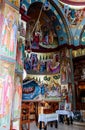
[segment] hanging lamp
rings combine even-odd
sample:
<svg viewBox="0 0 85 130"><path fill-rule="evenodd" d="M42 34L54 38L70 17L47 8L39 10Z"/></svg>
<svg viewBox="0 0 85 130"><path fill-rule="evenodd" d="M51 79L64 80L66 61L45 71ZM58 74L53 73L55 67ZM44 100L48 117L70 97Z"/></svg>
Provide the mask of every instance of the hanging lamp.
<svg viewBox="0 0 85 130"><path fill-rule="evenodd" d="M77 9L81 9L85 8L85 0L58 0L59 2L70 7L71 8Z"/></svg>
<svg viewBox="0 0 85 130"><path fill-rule="evenodd" d="M44 11L48 11L50 8L50 2L49 4L48 0L46 0L44 4L43 3L43 7Z"/></svg>

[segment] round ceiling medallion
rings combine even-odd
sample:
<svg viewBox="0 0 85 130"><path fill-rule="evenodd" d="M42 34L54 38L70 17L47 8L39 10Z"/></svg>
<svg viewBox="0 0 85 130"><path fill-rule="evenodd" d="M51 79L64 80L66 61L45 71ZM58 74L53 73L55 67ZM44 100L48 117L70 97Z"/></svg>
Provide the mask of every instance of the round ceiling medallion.
<svg viewBox="0 0 85 130"><path fill-rule="evenodd" d="M72 8L79 9L85 8L85 0L76 0L78 1L72 0L57 0L61 3L69 6Z"/></svg>

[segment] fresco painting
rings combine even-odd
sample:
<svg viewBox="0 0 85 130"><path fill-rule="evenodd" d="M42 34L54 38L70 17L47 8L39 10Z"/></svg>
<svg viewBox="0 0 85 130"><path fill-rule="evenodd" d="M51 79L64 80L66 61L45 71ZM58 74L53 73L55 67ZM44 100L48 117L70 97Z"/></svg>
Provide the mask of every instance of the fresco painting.
<svg viewBox="0 0 85 130"><path fill-rule="evenodd" d="M61 85L58 83L53 81L49 87L48 84L45 88L45 96L46 100L55 100L60 101L62 96L61 93Z"/></svg>
<svg viewBox="0 0 85 130"><path fill-rule="evenodd" d="M4 9L0 7L0 38L1 40L2 29L4 22L4 12L3 14Z"/></svg>
<svg viewBox="0 0 85 130"><path fill-rule="evenodd" d="M64 5L61 4L61 6L65 14L66 19L67 18L71 28L73 28L81 23L81 22L85 16L85 12L84 9L76 9L76 10L73 8L68 7L70 6Z"/></svg>
<svg viewBox="0 0 85 130"><path fill-rule="evenodd" d="M72 84L70 82L68 85L68 102L71 103L73 98L72 93Z"/></svg>
<svg viewBox="0 0 85 130"><path fill-rule="evenodd" d="M16 6L19 7L20 5L20 0L7 0Z"/></svg>
<svg viewBox="0 0 85 130"><path fill-rule="evenodd" d="M66 65L66 61L62 61L61 68L61 84L66 84L67 82L67 74Z"/></svg>
<svg viewBox="0 0 85 130"><path fill-rule="evenodd" d="M60 86L64 85L66 86L69 82L70 84L72 80L71 78L72 74L70 58L70 53L68 49L64 49L60 51L60 55L59 57L59 53L57 53L53 55L51 53L51 57L49 54L46 55L34 53L28 54L29 53L24 54L26 55L24 62L24 69L25 69L27 74L30 74L29 77L29 79L34 80L32 81L28 80L28 82L23 83L23 96L22 96L24 100L37 100L41 99L48 100L61 100L61 98L66 98L67 95L68 97L68 91L60 90L63 88ZM38 76L33 75L34 73L37 74L41 74ZM43 76L41 76L42 75L43 73ZM61 67L60 65L61 63ZM32 76L31 74L32 73Z"/></svg>
<svg viewBox="0 0 85 130"><path fill-rule="evenodd" d="M27 12L29 5L29 1L31 4L31 0L21 0L20 3L20 7L24 9L26 14L27 14Z"/></svg>
<svg viewBox="0 0 85 130"><path fill-rule="evenodd" d="M14 85L13 81L14 83L14 68L15 68L14 64L9 64L8 62L0 61L0 96L1 94L0 103L0 129L5 128L7 130L8 130L8 129L10 126L11 109L12 99L12 94ZM1 73L2 72L4 73Z"/></svg>
<svg viewBox="0 0 85 130"><path fill-rule="evenodd" d="M65 84L73 82L72 81L72 76L71 63L69 59L63 59L65 60L61 61L61 84Z"/></svg>
<svg viewBox="0 0 85 130"><path fill-rule="evenodd" d="M61 87L62 99L65 101L63 102L68 102L68 84L64 84L66 85L61 85Z"/></svg>
<svg viewBox="0 0 85 130"><path fill-rule="evenodd" d="M31 54L27 57L24 59L24 67L26 71L28 74L32 72L37 73L46 73L50 74L54 73L52 74L59 73L60 72L60 68L59 55L55 54L54 56L50 55L52 56L46 55L45 56L43 55L39 57L38 56L40 55L33 53Z"/></svg>
<svg viewBox="0 0 85 130"><path fill-rule="evenodd" d="M14 60L15 60L16 56L16 52L17 40L17 33L18 17L19 13L15 9L11 7L7 4L5 4L5 9L3 5L1 9L0 10L1 14L0 18L1 16L0 24L2 24L2 28L0 28L0 35L1 39L0 44L1 48L0 51L0 55L5 56L8 58L10 58ZM10 11L11 9L11 13Z"/></svg>
<svg viewBox="0 0 85 130"><path fill-rule="evenodd" d="M22 93L22 75L15 74L15 80L14 87L13 96L12 109L12 119L14 120L15 119L19 119L20 117L21 107ZM16 101L17 101L17 102L16 103Z"/></svg>
<svg viewBox="0 0 85 130"><path fill-rule="evenodd" d="M24 100L43 100L41 99L46 100L61 100L61 95L62 97L61 92L61 87L59 83L57 83L61 81L59 81L60 79L58 78L56 81L54 78L54 81L52 75L51 77L48 77L44 76L43 79L43 81L39 82L41 81L37 81L33 79L32 79L28 81L28 79L26 82L26 79L23 83L23 88L22 93L23 91L22 98ZM55 77L59 77L58 76L55 75ZM48 79L49 78L49 81L47 81ZM39 80L41 80L40 78Z"/></svg>
<svg viewBox="0 0 85 130"><path fill-rule="evenodd" d="M23 40L20 38L17 44L16 58L16 71L21 72L23 72L23 68L24 58L24 50L25 48Z"/></svg>
<svg viewBox="0 0 85 130"><path fill-rule="evenodd" d="M39 84L33 80L29 80L31 81L25 81L27 82L23 83L23 88L22 93L23 91L22 98L24 100L32 100L38 98L39 94L40 96L41 90Z"/></svg>

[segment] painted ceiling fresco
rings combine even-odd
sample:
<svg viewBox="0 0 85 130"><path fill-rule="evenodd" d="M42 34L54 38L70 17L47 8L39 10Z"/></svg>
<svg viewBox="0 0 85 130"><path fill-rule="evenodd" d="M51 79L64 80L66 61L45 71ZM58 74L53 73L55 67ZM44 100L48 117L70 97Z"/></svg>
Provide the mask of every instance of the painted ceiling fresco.
<svg viewBox="0 0 85 130"><path fill-rule="evenodd" d="M69 7L69 6L61 4L58 0L50 0L46 1L40 0L36 1L32 0L21 0L21 8L24 8L25 10L24 14L30 17L30 19L28 22L28 28L27 26L28 33L27 31L28 35L27 38L29 46L31 46L32 49L55 49L56 48L60 45L69 44L69 45L74 44L72 45L78 46L79 44L83 44L84 46L84 40L82 40L79 38L85 39L83 34L82 31L85 21L85 8L81 9L76 9L78 10ZM36 40L35 42L36 37L40 38L42 39L37 39L37 42ZM38 41L38 44L37 48L35 48L37 43ZM48 41L48 37L50 37L50 41ZM36 32L36 29L38 33L34 33ZM31 34L30 38L29 35L29 34ZM34 34L36 35L34 38ZM69 0L68 0L69 2L71 1ZM39 36L42 35L41 37Z"/></svg>
<svg viewBox="0 0 85 130"><path fill-rule="evenodd" d="M73 0L60 0L58 1L62 2L66 4L73 5L80 6L85 4L85 0L75 0L77 1Z"/></svg>

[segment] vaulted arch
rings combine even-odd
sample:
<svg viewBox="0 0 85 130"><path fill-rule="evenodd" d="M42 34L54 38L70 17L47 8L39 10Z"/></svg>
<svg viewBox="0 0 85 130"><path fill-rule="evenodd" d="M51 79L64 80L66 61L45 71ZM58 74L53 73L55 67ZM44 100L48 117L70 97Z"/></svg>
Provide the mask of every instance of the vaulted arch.
<svg viewBox="0 0 85 130"><path fill-rule="evenodd" d="M71 31L69 29L68 24L64 16L62 9L61 9L59 4L58 1L54 0L55 1L51 0L48 0L48 1L50 4L50 9L48 11L44 10L42 10L42 16L40 18L42 22L43 20L43 24L45 22L51 21L55 32L58 38L58 45L71 44L73 43L73 40L71 35ZM21 6L24 4L22 3L26 4L27 9L28 11L27 10L27 15L31 17L31 19L34 19L34 17L36 21L35 21L36 23L39 14L42 7L43 5L44 7L45 2L42 1L44 0L40 0L34 1L36 0L30 0L32 1L27 4L27 2L23 1L22 0Z"/></svg>

